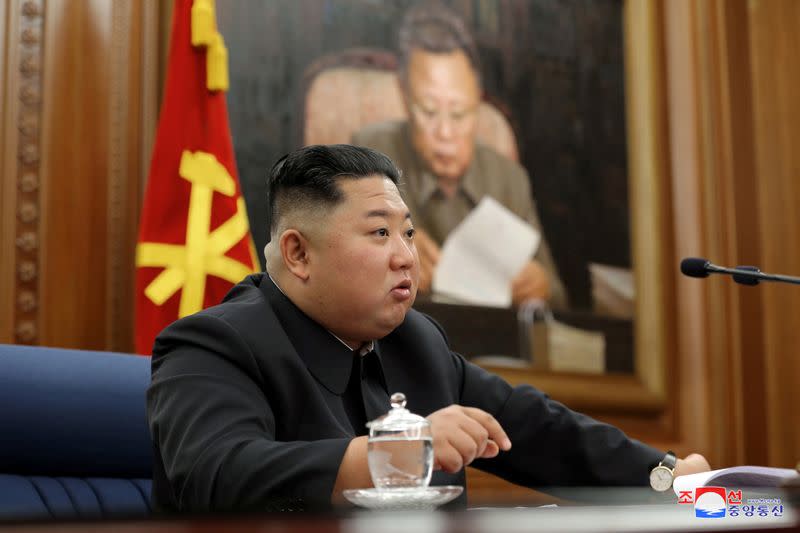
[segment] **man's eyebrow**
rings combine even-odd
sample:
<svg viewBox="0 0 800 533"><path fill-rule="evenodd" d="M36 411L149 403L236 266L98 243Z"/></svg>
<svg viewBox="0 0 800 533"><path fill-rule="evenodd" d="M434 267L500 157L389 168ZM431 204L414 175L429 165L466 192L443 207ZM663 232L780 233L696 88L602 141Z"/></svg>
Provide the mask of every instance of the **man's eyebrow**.
<svg viewBox="0 0 800 533"><path fill-rule="evenodd" d="M390 218L391 214L388 210L382 209L369 210L365 215L365 218L379 217L382 218ZM404 219L410 219L411 215L410 211L406 211Z"/></svg>

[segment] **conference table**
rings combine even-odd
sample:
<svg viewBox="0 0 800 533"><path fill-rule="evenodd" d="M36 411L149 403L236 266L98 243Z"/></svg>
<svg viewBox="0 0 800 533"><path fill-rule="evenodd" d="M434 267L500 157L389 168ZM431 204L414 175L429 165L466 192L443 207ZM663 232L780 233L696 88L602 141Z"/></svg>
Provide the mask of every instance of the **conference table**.
<svg viewBox="0 0 800 533"><path fill-rule="evenodd" d="M789 492L772 489L769 497L780 498L784 506L780 516L744 516L703 519L696 517L693 506L676 504L675 499L655 496L647 489L594 488L561 490L558 504L538 507L508 506L485 507L456 511L381 511L350 509L328 514L298 513L247 515L181 516L130 520L125 519L61 522L51 521L0 523L0 533L112 532L117 533L204 533L208 532L311 533L478 533L548 531L666 532L671 531L800 531L800 503L797 491Z"/></svg>

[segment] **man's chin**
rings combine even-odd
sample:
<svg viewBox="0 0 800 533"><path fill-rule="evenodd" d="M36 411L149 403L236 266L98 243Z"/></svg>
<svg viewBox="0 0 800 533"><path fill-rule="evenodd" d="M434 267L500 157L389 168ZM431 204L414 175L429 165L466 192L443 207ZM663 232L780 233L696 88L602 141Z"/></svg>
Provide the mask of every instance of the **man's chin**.
<svg viewBox="0 0 800 533"><path fill-rule="evenodd" d="M464 170L460 165L452 164L438 164L432 166L432 172L437 178L456 182L460 179L464 172Z"/></svg>
<svg viewBox="0 0 800 533"><path fill-rule="evenodd" d="M376 332L375 339L382 338L389 334L402 324L408 311L410 306L401 312L393 313L384 316L383 319L376 326Z"/></svg>

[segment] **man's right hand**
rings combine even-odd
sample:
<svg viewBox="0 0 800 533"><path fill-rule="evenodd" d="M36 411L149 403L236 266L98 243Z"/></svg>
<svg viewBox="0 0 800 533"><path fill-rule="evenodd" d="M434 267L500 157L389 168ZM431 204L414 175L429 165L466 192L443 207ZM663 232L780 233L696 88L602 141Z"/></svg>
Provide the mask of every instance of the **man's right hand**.
<svg viewBox="0 0 800 533"><path fill-rule="evenodd" d="M491 458L497 456L500 451L508 451L511 447L511 442L503 429L493 416L479 409L454 404L433 413L426 418L430 421L433 438L434 469L454 473L459 471L477 458Z"/></svg>
<svg viewBox="0 0 800 533"><path fill-rule="evenodd" d="M497 456L500 450L506 451L511 448L511 443L503 429L494 417L480 409L460 406L454 404L433 413L426 418L430 421L433 438L434 469L454 473L458 472L477 458L491 458ZM369 472L367 458L368 440L365 435L351 440L346 450L338 471L331 498L333 504L342 504L346 502L342 493L345 489L373 486Z"/></svg>
<svg viewBox="0 0 800 533"><path fill-rule="evenodd" d="M440 248L436 243L424 230L416 229L414 236L414 240L418 253L420 264L419 270L420 274L418 288L419 292L428 294L431 290L433 275L440 258Z"/></svg>

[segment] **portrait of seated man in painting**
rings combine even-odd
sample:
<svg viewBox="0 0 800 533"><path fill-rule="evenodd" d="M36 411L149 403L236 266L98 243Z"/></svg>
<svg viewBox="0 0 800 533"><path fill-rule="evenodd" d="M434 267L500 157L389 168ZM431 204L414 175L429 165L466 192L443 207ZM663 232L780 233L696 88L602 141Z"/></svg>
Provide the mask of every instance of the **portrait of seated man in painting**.
<svg viewBox="0 0 800 533"><path fill-rule="evenodd" d="M421 289L428 292L444 241L485 196L490 196L541 232L541 225L531 192L529 175L519 163L501 154L477 139L477 111L481 102L482 86L478 53L474 40L461 19L453 12L439 4L422 3L408 10L400 26L398 41L398 77L407 119L369 125L354 135L353 143L375 148L389 155L404 171L404 196L418 227L418 243L421 261ZM536 252L511 282L512 302L518 304L530 299L547 300L556 308L566 308L567 297L545 237Z"/></svg>

